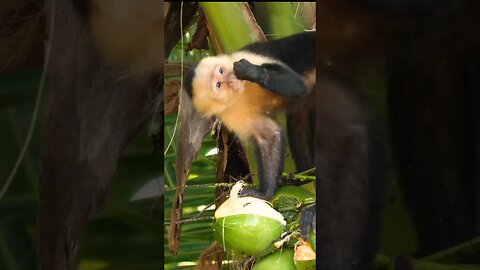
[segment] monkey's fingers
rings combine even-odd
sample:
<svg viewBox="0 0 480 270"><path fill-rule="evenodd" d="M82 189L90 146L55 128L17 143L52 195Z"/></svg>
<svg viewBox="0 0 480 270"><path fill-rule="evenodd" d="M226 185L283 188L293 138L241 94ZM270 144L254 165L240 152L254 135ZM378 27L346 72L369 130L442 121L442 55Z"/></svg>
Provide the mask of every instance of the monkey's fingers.
<svg viewBox="0 0 480 270"><path fill-rule="evenodd" d="M234 71L237 78L241 80L246 80L260 84L265 80L266 72L265 68L261 66L255 65L251 63L247 60L246 59L242 59L234 63Z"/></svg>

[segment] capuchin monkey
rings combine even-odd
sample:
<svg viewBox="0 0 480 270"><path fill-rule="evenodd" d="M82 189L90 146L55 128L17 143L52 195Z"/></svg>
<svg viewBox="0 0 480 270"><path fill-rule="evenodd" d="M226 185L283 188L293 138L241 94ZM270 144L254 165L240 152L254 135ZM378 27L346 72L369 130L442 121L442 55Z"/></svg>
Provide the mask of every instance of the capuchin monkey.
<svg viewBox="0 0 480 270"><path fill-rule="evenodd" d="M381 197L386 176L385 130L354 93L368 88L358 80L369 66L385 66L388 94L388 109L394 160L397 164L401 183L419 235L419 256L434 253L477 235L480 227L480 183L480 128L479 111L480 37L475 31L480 27L479 2L474 0L402 0L394 1L372 0L327 0L319 2L318 24L323 28L318 41L319 81L317 86L315 62L315 32L304 33L273 41L252 44L233 54L204 59L185 77L185 87L198 111L205 116L216 116L244 141L251 140L255 143L259 162L260 188L245 190L247 194L267 199L273 197L283 168L287 137L298 172L315 166L320 187L317 191L318 245L318 265L321 270L371 269L371 262L377 246ZM100 56L137 74L147 73L162 66L161 2L154 0L72 0L90 28ZM302 219L312 222L302 222L302 231L305 235L309 224L314 226L314 214L311 209L302 213ZM283 131L274 117L277 111L287 111L287 131Z"/></svg>
<svg viewBox="0 0 480 270"><path fill-rule="evenodd" d="M378 191L384 176L383 163L386 159L381 138L371 115L352 94L348 87L323 79L316 90L316 32L305 32L278 40L251 44L232 54L205 58L186 75L184 84L197 111L205 116L216 116L244 142L252 140L256 147L260 184L258 189L245 189L243 194L268 199L274 195L283 171L287 140L298 172L316 167L320 186L317 213L314 207L305 208L301 215L300 229L304 238L308 238L310 230L315 229L317 215L320 227L318 248L320 269L362 269L370 263L376 250L379 208ZM161 22L161 2L154 0L131 1L127 0L73 0L79 12L84 18L100 56L115 66L121 67L137 76L150 73L163 66ZM287 131L283 131L276 118L276 113L286 111Z"/></svg>
<svg viewBox="0 0 480 270"><path fill-rule="evenodd" d="M386 154L383 128L347 87L322 78L318 87L316 81L316 32L307 32L273 41L255 43L231 54L204 58L185 77L184 85L197 111L203 115L219 117L225 126L245 141L252 139L256 146L260 183L259 189L247 189L244 194L269 200L275 193L284 165L286 143L284 133L275 119L275 111L286 110L288 140L297 169L301 171L316 166L321 196L317 209L322 226L318 235L326 241L319 241L318 250L321 260L317 263L323 269L335 269L337 265L347 267L337 269L366 269L372 261L377 246L382 187L386 177ZM303 210L301 214L300 231L303 238L308 238L311 230L316 230L316 212L314 206ZM320 254L339 255L332 259Z"/></svg>
<svg viewBox="0 0 480 270"><path fill-rule="evenodd" d="M197 111L205 116L217 116L229 130L237 134L241 141L253 140L255 144L259 177L259 189L244 189L242 195L258 197L267 200L271 199L274 195L283 171L286 148L285 134L275 118L277 112L285 110L287 115L288 138L297 170L302 171L315 166L314 160L315 112L314 103L316 80L315 49L316 32L305 32L273 41L254 43L232 54L203 58L185 77L184 85ZM302 236L308 239L311 229L315 230L315 206L306 208L302 211L300 226Z"/></svg>
<svg viewBox="0 0 480 270"><path fill-rule="evenodd" d="M275 113L308 96L313 97L316 82L315 49L315 32L307 32L268 42L252 44L232 54L204 58L186 75L184 84L187 92L192 98L193 105L199 113L205 116L217 116L229 130L237 134L242 142L253 139L256 146L260 183L259 189L246 189L243 194L268 200L274 196L284 165L286 142L284 133L275 118ZM311 167L314 167L313 158L310 158Z"/></svg>

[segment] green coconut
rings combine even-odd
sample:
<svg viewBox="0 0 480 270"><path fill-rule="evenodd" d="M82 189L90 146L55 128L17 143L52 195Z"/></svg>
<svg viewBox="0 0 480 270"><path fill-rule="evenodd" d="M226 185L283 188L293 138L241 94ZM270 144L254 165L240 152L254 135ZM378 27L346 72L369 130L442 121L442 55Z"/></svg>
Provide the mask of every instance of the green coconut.
<svg viewBox="0 0 480 270"><path fill-rule="evenodd" d="M292 249L283 249L285 250L280 250L261 259L256 262L252 269L253 270L273 270L271 269L280 270L296 270L295 265L293 257L294 257L294 253Z"/></svg>
<svg viewBox="0 0 480 270"><path fill-rule="evenodd" d="M307 203L311 203L315 202L315 195L309 191L299 186L284 186L279 188L272 200L273 207L283 215L288 225L288 230L295 230L298 226L298 221L300 217L300 209L303 205Z"/></svg>
<svg viewBox="0 0 480 270"><path fill-rule="evenodd" d="M305 203L305 201L310 200L315 201L315 196L313 193L306 189L299 186L290 185L288 186L284 186L279 188L275 194L272 200L272 202L276 200L281 196L283 196L292 197L296 199L300 202Z"/></svg>
<svg viewBox="0 0 480 270"><path fill-rule="evenodd" d="M263 200L252 197L237 197L241 188L241 184L233 186L230 196L215 212L215 221L212 226L214 236L218 243L229 253L260 256L269 252L274 248L273 243L280 238L285 229L286 222L281 214L271 207L269 203Z"/></svg>

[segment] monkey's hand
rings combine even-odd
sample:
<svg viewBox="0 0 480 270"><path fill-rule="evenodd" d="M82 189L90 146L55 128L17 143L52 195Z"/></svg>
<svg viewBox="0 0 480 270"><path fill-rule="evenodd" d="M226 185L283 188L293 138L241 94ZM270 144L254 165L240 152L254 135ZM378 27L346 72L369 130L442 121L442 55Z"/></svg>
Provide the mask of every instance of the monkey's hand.
<svg viewBox="0 0 480 270"><path fill-rule="evenodd" d="M300 75L298 74L290 68L282 64L276 63L265 63L261 65L257 65L250 63L247 59L242 59L234 63L234 73L238 79L249 81L256 83L268 90L274 93L287 97L299 97L305 95L308 91L307 86Z"/></svg>
<svg viewBox="0 0 480 270"><path fill-rule="evenodd" d="M245 59L242 59L234 63L234 71L237 78L241 80L245 80L257 83L261 85L265 85L268 76L267 71L265 67L252 64L252 63Z"/></svg>

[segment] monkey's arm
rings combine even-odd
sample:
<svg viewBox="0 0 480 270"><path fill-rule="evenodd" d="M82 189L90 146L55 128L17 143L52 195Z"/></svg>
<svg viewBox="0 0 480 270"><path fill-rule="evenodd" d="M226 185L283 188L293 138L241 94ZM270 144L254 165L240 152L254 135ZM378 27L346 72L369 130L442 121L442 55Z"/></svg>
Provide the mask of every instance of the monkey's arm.
<svg viewBox="0 0 480 270"><path fill-rule="evenodd" d="M260 184L259 189L244 189L242 192L242 196L252 196L263 199L268 200L274 196L277 186L278 181L281 176L282 171L284 167L284 160L286 145L286 141L283 133L279 126L271 119L267 117L257 119L252 122L253 132L253 137L255 142Z"/></svg>
<svg viewBox="0 0 480 270"><path fill-rule="evenodd" d="M308 91L307 86L300 75L288 67L275 63L265 63L261 65L254 65L244 58L234 63L234 71L237 78L243 80L247 80L258 84L272 92L287 97L297 97L305 95Z"/></svg>

